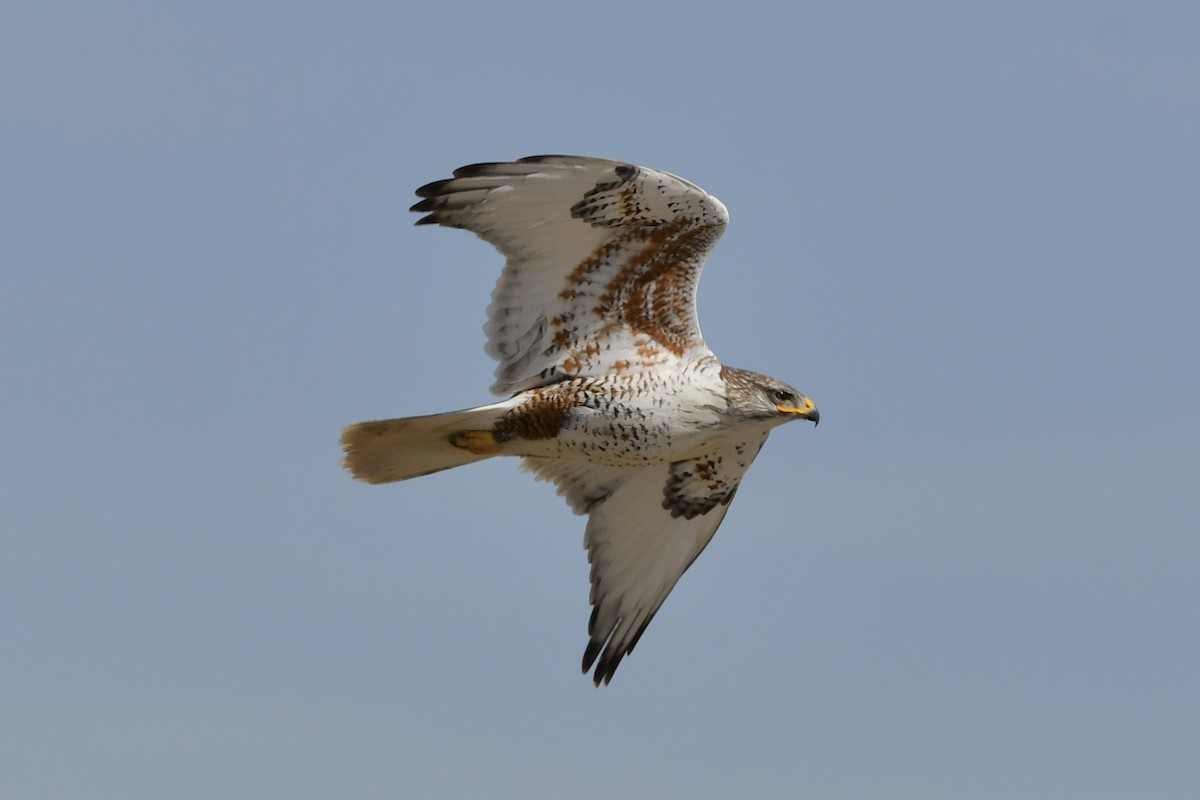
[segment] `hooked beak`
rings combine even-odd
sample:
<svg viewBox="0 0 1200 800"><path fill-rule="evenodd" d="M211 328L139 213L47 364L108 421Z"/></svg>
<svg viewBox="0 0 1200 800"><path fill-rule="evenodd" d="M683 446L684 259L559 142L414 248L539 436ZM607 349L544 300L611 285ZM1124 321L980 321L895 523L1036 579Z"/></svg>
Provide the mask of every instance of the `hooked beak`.
<svg viewBox="0 0 1200 800"><path fill-rule="evenodd" d="M806 397L802 397L798 406L791 406L775 405L776 409L782 413L795 414L801 418L809 420L813 422L815 427L819 422L820 416L818 411L812 401Z"/></svg>

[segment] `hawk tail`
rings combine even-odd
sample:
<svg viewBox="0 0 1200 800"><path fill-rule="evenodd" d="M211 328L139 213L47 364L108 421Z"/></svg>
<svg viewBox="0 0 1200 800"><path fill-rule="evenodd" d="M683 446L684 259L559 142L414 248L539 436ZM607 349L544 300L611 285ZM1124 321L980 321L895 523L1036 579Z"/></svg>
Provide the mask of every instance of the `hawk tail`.
<svg viewBox="0 0 1200 800"><path fill-rule="evenodd" d="M405 480L479 461L500 453L499 445L491 434L492 427L507 408L507 402L477 408L433 415L364 422L349 426L342 431L341 444L346 454L343 463L356 479L375 484Z"/></svg>

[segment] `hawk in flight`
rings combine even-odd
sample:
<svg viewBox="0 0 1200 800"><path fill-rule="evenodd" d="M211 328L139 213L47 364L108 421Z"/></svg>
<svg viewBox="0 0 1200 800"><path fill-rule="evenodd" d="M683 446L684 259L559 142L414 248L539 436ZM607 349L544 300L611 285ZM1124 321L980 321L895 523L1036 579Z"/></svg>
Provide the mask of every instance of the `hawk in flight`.
<svg viewBox="0 0 1200 800"><path fill-rule="evenodd" d="M609 682L623 657L629 654L672 588L716 533L743 476L774 427L795 419L819 421L813 401L778 379L721 364L701 337L695 295L705 260L729 219L723 204L692 183L671 174L629 164L588 157L536 156L509 163L485 163L462 167L450 178L419 187L413 211L424 213L417 223L467 229L493 245L507 258L488 309L486 352L498 362L492 392L508 399L464 411L354 424L343 430L344 465L357 478L373 484L400 481L502 455L521 456L524 468L555 485L575 513L589 515L584 540L591 567L589 641L581 663L597 685Z"/></svg>

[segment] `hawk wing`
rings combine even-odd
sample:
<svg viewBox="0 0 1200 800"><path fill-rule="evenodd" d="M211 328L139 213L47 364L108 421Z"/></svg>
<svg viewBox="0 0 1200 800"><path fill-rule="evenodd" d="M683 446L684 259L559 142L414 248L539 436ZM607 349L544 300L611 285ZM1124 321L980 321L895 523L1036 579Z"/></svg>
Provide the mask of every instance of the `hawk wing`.
<svg viewBox="0 0 1200 800"><path fill-rule="evenodd" d="M536 156L509 163L486 163L462 167L449 179L430 183L416 190L421 199L411 209L426 214L416 224L438 224L472 231L495 246L507 259L488 310L486 352L498 361L492 392L507 395L567 378L657 367L676 359L692 360L711 354L703 340L695 309L696 288L704 261L729 221L726 209L716 198L675 175L595 157Z"/></svg>
<svg viewBox="0 0 1200 800"><path fill-rule="evenodd" d="M675 584L708 544L723 520L742 477L766 440L766 433L751 441L720 444L700 458L635 468L623 468L551 458L524 458L524 466L542 479L553 481L576 513L590 514L584 538L591 566L589 641L581 663L585 673L595 665L594 684L608 683L625 655L630 653Z"/></svg>

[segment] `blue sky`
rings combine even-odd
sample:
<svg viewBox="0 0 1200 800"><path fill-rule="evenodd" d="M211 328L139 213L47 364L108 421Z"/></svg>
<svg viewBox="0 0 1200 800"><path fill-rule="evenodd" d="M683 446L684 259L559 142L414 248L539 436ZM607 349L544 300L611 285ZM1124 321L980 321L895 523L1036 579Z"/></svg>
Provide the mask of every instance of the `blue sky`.
<svg viewBox="0 0 1200 800"><path fill-rule="evenodd" d="M1200 313L1200 8L1188 3L528 3L511 8L470 3L9 3L0 12L0 364L4 377L0 478L0 793L9 798L456 797L1184 798L1200 792L1200 422ZM561 151L624 159L679 173L719 196L733 216L699 291L705 337L725 362L779 376L815 398L823 424L777 430L749 474L719 535L677 588L611 686L597 691L578 670L588 612L583 525L548 488L503 459L387 488L356 484L339 468L338 430L359 419L433 412L486 402L492 366L482 351L484 311L501 260L464 232L411 227L412 189L462 164Z"/></svg>

